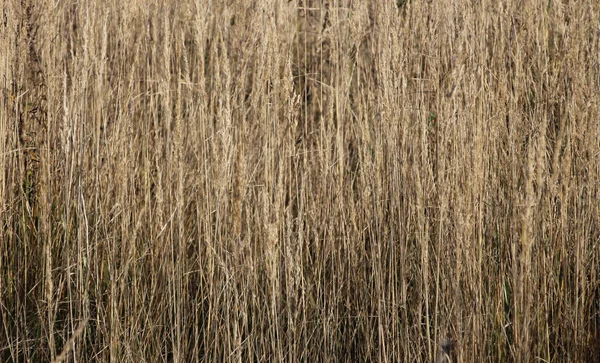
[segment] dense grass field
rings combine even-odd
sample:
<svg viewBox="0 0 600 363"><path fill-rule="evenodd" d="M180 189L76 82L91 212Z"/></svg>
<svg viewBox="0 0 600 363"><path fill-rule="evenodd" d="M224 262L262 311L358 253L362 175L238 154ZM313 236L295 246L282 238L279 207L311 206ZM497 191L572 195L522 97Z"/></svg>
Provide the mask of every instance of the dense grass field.
<svg viewBox="0 0 600 363"><path fill-rule="evenodd" d="M442 357L440 345L454 345L448 352L452 362L591 362L600 360L600 3L592 0L405 0L399 1L225 0L71 1L49 0L0 0L0 362L431 362Z"/></svg>

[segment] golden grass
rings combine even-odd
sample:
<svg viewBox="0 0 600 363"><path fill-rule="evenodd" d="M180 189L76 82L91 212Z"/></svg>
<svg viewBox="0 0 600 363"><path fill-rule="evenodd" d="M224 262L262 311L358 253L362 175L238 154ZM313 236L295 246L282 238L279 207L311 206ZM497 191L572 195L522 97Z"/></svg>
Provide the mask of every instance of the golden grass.
<svg viewBox="0 0 600 363"><path fill-rule="evenodd" d="M458 362L592 361L600 356L600 106L600 5L594 1L293 1L113 1L0 0L0 320L0 361L172 361L176 362L329 361L432 362L442 351ZM456 343L452 352L439 345L447 339Z"/></svg>

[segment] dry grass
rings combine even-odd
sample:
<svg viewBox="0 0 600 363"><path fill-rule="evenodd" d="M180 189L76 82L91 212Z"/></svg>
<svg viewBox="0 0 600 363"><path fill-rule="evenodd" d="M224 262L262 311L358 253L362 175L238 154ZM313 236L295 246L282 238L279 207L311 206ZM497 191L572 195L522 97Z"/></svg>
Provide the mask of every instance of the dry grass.
<svg viewBox="0 0 600 363"><path fill-rule="evenodd" d="M264 1L93 1L0 0L0 320L0 361L172 361L176 362L329 361L432 362L441 350L438 342L453 339L452 361L589 361L600 358L600 5L595 1L309 1L268 0Z"/></svg>

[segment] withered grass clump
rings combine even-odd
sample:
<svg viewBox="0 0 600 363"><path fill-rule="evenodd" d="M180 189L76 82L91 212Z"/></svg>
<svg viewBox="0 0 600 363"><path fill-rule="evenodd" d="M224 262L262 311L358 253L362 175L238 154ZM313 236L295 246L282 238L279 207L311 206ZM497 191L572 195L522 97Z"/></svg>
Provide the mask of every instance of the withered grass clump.
<svg viewBox="0 0 600 363"><path fill-rule="evenodd" d="M594 361L600 354L600 3L594 1L397 1L193 1L98 1L0 0L0 361L221 362L432 362L448 338L455 349L442 351L458 362Z"/></svg>

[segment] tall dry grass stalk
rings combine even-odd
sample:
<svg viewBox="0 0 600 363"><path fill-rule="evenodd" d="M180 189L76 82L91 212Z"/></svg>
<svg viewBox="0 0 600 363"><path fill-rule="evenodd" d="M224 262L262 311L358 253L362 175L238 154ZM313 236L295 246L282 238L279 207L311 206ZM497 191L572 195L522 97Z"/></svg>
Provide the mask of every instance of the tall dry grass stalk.
<svg viewBox="0 0 600 363"><path fill-rule="evenodd" d="M96 1L0 0L0 335L0 361L236 361L350 361L411 362L450 358L454 361L592 361L600 356L600 17L600 7L596 1L302 1ZM455 340L455 349L440 352L440 341Z"/></svg>

